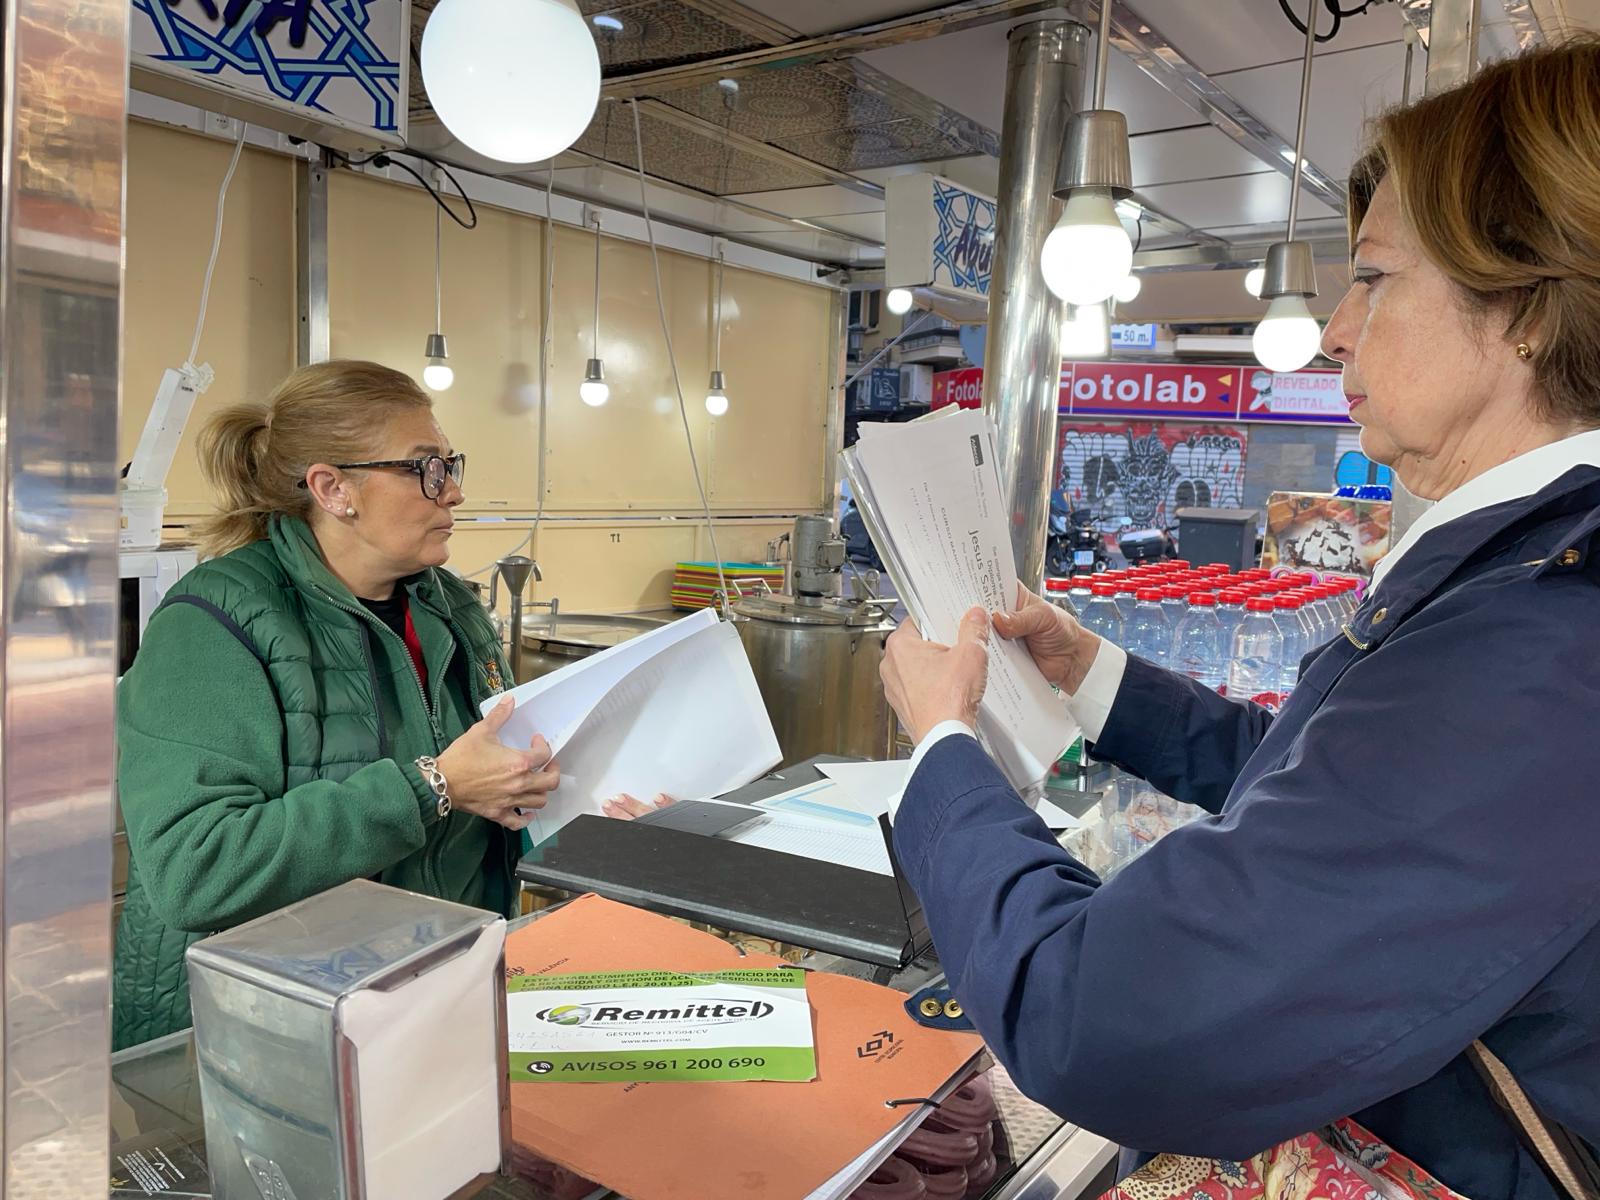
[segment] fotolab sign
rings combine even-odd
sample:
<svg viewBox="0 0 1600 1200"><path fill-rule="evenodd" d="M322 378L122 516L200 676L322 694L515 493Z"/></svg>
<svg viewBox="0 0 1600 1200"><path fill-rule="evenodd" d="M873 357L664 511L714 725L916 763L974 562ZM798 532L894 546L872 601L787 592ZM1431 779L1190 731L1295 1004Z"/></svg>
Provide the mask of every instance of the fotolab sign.
<svg viewBox="0 0 1600 1200"><path fill-rule="evenodd" d="M1219 419L1305 423L1349 423L1339 371L1317 370L1276 374L1248 365L1227 366L1082 362L1062 366L1058 410L1062 416L1122 416L1141 419L1213 420ZM965 368L934 375L933 406L979 407L982 402L982 370Z"/></svg>

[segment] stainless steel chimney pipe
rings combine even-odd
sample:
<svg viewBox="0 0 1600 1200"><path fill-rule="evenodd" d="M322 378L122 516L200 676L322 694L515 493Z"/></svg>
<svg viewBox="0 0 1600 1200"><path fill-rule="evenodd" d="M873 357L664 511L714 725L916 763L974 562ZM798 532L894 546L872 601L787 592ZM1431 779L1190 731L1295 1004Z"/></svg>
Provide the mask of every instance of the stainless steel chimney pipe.
<svg viewBox="0 0 1600 1200"><path fill-rule="evenodd" d="M1065 307L1046 287L1040 268L1040 251L1063 208L1052 192L1067 121L1082 102L1090 44L1090 29L1074 20L1046 20L1021 24L1010 32L1000 165L996 240L989 297L989 324L984 367L984 404L997 426L1000 467L1019 579L1037 591L1043 576L1050 492L1054 484L1060 366L1060 329Z"/></svg>

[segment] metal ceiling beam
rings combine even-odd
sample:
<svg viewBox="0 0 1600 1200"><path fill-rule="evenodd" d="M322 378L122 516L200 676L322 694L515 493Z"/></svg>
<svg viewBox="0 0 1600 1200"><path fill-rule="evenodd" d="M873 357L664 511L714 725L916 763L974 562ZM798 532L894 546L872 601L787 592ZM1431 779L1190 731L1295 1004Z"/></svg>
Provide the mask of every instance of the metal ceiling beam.
<svg viewBox="0 0 1600 1200"><path fill-rule="evenodd" d="M1155 274L1180 271L1248 269L1262 264L1271 242L1261 241L1146 250L1135 255L1134 270L1142 274ZM1349 247L1346 238L1309 239L1315 262L1349 264Z"/></svg>
<svg viewBox="0 0 1600 1200"><path fill-rule="evenodd" d="M1530 48L1560 38L1570 31L1572 23L1566 13L1565 0L1501 0L1512 38L1511 44L1498 43L1497 49L1509 52ZM1403 17L1418 33L1425 48L1431 49L1434 0L1398 0Z"/></svg>
<svg viewBox="0 0 1600 1200"><path fill-rule="evenodd" d="M882 198L886 192L883 187L773 145L739 134L705 119L682 111L657 100L639 100L640 112L654 119L669 123L773 164L807 172L818 177L820 183L832 183L871 197Z"/></svg>
<svg viewBox="0 0 1600 1200"><path fill-rule="evenodd" d="M1292 178L1295 156L1293 146L1198 68L1126 0L1116 0L1112 16L1112 45L1132 61L1142 72L1246 150L1281 173ZM1307 159L1302 172L1302 188L1342 214L1347 201L1343 183Z"/></svg>
<svg viewBox="0 0 1600 1200"><path fill-rule="evenodd" d="M690 63L613 76L603 82L602 95L618 98L651 95L728 78L736 79L762 71L832 62L871 51L928 39L1062 6L1059 0L962 0L933 10L824 35Z"/></svg>

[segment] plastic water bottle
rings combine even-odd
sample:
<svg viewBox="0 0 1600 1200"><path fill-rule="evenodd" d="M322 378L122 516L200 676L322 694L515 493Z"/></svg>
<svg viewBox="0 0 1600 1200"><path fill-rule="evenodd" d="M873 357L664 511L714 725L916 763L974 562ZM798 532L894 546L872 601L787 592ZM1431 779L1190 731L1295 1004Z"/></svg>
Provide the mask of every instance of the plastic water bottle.
<svg viewBox="0 0 1600 1200"><path fill-rule="evenodd" d="M1225 589L1216 593L1215 613L1220 627L1221 668L1224 680L1223 691L1226 695L1226 680L1231 659L1234 635L1246 616L1245 604L1248 598L1243 591L1236 589Z"/></svg>
<svg viewBox="0 0 1600 1200"><path fill-rule="evenodd" d="M1074 576L1071 582L1071 586L1068 592L1068 600L1075 615L1081 615L1092 598L1093 576Z"/></svg>
<svg viewBox="0 0 1600 1200"><path fill-rule="evenodd" d="M1227 688L1229 697L1255 702L1275 712L1283 706L1280 688L1283 657L1283 639L1274 618L1275 603L1266 597L1253 597L1246 605L1246 616L1235 632Z"/></svg>
<svg viewBox="0 0 1600 1200"><path fill-rule="evenodd" d="M1091 588L1091 599L1079 613L1079 622L1084 628L1100 637L1120 646L1124 643L1125 624L1116 600L1116 584L1099 583Z"/></svg>
<svg viewBox="0 0 1600 1200"><path fill-rule="evenodd" d="M1297 684L1299 664L1308 651L1312 630L1304 623L1302 600L1295 593L1280 593L1274 601L1276 607L1275 618L1282 640L1282 655L1279 693L1285 703Z"/></svg>
<svg viewBox="0 0 1600 1200"><path fill-rule="evenodd" d="M1124 580L1117 585L1116 603L1125 623L1132 620L1137 602L1137 594L1142 587L1139 583Z"/></svg>
<svg viewBox="0 0 1600 1200"><path fill-rule="evenodd" d="M1167 617L1168 623L1174 638L1174 654L1176 633L1178 628L1188 613L1187 597L1191 589L1188 585L1178 584L1168 584L1162 587L1162 597L1161 606Z"/></svg>
<svg viewBox="0 0 1600 1200"><path fill-rule="evenodd" d="M1163 592L1155 587L1138 590L1133 616L1126 624L1126 637L1124 649L1156 665L1165 667L1170 665L1173 645L1173 628L1162 606Z"/></svg>
<svg viewBox="0 0 1600 1200"><path fill-rule="evenodd" d="M1173 669L1193 679L1214 691L1221 691L1224 686L1225 655L1223 650L1222 629L1215 608L1217 597L1211 593L1197 592L1189 595L1187 611L1175 634Z"/></svg>

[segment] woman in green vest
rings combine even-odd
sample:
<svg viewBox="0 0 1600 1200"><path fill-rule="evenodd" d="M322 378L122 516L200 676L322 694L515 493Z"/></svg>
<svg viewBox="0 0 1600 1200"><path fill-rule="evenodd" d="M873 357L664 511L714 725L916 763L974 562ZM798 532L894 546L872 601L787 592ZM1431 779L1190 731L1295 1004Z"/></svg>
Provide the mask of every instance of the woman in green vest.
<svg viewBox="0 0 1600 1200"><path fill-rule="evenodd" d="M118 710L119 792L132 856L114 968L114 1043L119 1048L185 1028L190 1022L184 951L195 941L357 877L511 915L517 899L513 872L523 829L557 784L560 771L542 737L525 748L507 748L495 736L513 708L509 698L480 720L480 702L504 689L511 677L497 635L470 590L444 569L466 464L434 419L430 397L407 375L373 363L346 361L307 366L288 376L265 405L238 406L215 414L199 438L201 464L220 501L220 513L200 529L203 563L180 582L149 623L135 662L121 683Z"/></svg>

